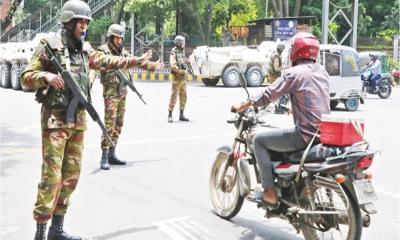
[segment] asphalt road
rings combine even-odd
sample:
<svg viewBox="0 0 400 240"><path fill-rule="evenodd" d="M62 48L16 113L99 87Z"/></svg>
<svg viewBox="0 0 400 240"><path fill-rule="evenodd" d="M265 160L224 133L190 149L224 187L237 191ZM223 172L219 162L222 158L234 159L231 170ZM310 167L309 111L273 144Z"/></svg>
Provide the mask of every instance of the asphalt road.
<svg viewBox="0 0 400 240"><path fill-rule="evenodd" d="M176 122L172 124L167 123L167 108L170 89L169 83L139 82L135 85L143 93L148 105L144 106L132 92L128 97L125 124L117 150L118 155L128 161L128 166L114 167L109 171L99 171L101 132L96 124L90 120L85 142L84 156L80 182L72 197L70 208L66 217L65 229L71 233L80 235L87 239L104 240L108 239L119 240L147 239L156 240L181 239L204 240L214 239L223 240L239 239L244 240L262 239L277 240L304 239L284 220L263 218L264 212L247 202L238 215L229 222L214 216L208 192L208 179L211 166L218 146L231 144L235 133L234 127L225 123L232 116L229 111L231 104L245 99L246 95L241 88L205 87L197 82L188 86L188 101L186 115L192 120L188 123ZM7 240L33 239L35 224L32 218L32 209L35 201L41 166L40 107L34 100L34 94L0 88L1 143L0 238ZM357 112L350 113L340 109L334 114L363 117L366 124L366 136L373 147L381 150L381 154L376 156L371 169L374 174L373 180L379 199L377 205L379 213L373 216L371 227L363 230L363 239L371 240L382 239L388 240L400 239L400 178L399 155L400 143L400 88L395 88L391 98L383 100L371 95ZM93 102L102 117L103 111L100 83L93 88ZM270 116L268 120L280 127L291 123L291 116ZM173 117L178 118L177 108ZM250 89L251 93L261 89Z"/></svg>

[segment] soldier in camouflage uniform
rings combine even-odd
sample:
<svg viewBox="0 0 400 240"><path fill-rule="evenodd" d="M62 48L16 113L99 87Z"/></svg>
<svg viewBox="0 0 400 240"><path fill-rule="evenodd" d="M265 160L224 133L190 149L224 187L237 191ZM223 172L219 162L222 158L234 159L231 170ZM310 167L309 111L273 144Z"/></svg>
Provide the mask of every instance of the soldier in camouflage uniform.
<svg viewBox="0 0 400 240"><path fill-rule="evenodd" d="M186 90L186 86L187 62L185 56L184 50L185 44L185 38L179 35L174 38L175 47L171 51L170 55L171 73L173 74L173 78L171 90L171 94L168 111L169 111L168 116L168 122L173 123L172 112L177 100L178 94L179 96L180 108L180 112L179 121L189 121L189 119L184 116L184 111L187 97Z"/></svg>
<svg viewBox="0 0 400 240"><path fill-rule="evenodd" d="M72 93L50 62L44 47L48 46L64 68L70 71L89 98L89 68L100 70L110 70L118 68L127 69L136 66L155 68L157 64L148 62L148 56L127 58L112 56L107 56L101 52L95 52L84 40L89 22L91 19L90 8L85 2L78 0L70 0L65 3L61 11L60 19L64 26L60 37L48 37L41 41L26 69L22 74L21 80L23 85L28 88L37 89L37 100L42 104L41 115L42 143L42 153L43 157L41 181L38 186L38 193L33 215L37 223L37 229L35 235L35 240L44 240L46 236L46 229L47 221L52 218L52 222L47 236L47 240L78 240L82 238L68 235L63 229L63 222L69 203L70 196L78 183L80 173L84 136L86 128L86 114L83 107L78 107L75 113L75 123L66 123L66 109L72 97Z"/></svg>
<svg viewBox="0 0 400 240"><path fill-rule="evenodd" d="M274 51L270 58L269 69L268 68L269 76L269 82L272 83L279 77L280 77L282 69L282 62L281 55L285 47L286 46L280 43L277 46L277 47L276 51Z"/></svg>
<svg viewBox="0 0 400 240"><path fill-rule="evenodd" d="M103 86L103 93L105 109L105 114L104 119L107 130L112 139L115 146L111 147L104 134L101 141L102 155L100 164L100 168L106 170L110 169L109 164L114 165L125 165L127 162L120 159L115 155L115 147L123 126L127 92L127 88L125 85L121 90L119 87L120 80L110 71L100 71L101 78L101 82ZM117 56L129 57L129 53L123 49L123 45L122 45L125 32L122 26L118 24L112 24L108 29L106 36L108 42L97 49L105 54ZM130 74L127 70L124 74L128 76Z"/></svg>

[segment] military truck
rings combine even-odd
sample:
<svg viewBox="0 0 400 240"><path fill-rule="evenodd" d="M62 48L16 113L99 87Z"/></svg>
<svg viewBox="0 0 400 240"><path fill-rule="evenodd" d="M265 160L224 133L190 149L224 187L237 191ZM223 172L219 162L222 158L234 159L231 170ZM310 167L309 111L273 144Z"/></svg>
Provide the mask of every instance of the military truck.
<svg viewBox="0 0 400 240"><path fill-rule="evenodd" d="M272 41L265 41L260 44L261 45L255 46L218 47L200 46L194 49L189 58L194 75L201 75L203 83L208 86L215 86L221 77L224 86L229 87L236 87L240 86L240 70L244 73L248 86L253 87L257 87L261 85L267 75L270 56L276 49L277 43Z"/></svg>
<svg viewBox="0 0 400 240"><path fill-rule="evenodd" d="M6 88L12 88L18 90L30 91L30 89L23 89L20 82L20 76L26 67L37 45L39 44L40 40L47 36L54 35L57 33L41 33L36 36L33 40L29 41L19 42L9 42L0 44L0 83L1 87Z"/></svg>

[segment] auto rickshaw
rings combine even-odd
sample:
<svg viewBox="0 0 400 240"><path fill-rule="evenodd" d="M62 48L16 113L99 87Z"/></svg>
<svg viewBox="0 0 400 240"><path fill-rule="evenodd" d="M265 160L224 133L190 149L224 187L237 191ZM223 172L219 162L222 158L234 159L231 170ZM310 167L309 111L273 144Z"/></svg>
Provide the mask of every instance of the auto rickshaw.
<svg viewBox="0 0 400 240"><path fill-rule="evenodd" d="M358 55L356 49L346 46L340 45L322 44L320 47L320 56L319 60L321 65L323 65L329 74L330 94L330 103L331 109L335 109L340 102L344 103L345 107L347 111L356 111L358 108L360 103L364 103L365 94L362 89L362 83L360 80L360 72L358 62Z"/></svg>

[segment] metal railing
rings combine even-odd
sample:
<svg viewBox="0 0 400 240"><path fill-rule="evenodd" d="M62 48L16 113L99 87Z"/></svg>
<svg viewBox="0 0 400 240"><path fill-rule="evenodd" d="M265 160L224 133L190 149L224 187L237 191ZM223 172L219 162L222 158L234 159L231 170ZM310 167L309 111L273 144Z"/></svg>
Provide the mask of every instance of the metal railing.
<svg viewBox="0 0 400 240"><path fill-rule="evenodd" d="M59 21L60 15L60 11L58 11L54 16L29 34L30 35L25 37L28 38L32 38L36 36L36 34L44 32L54 31L60 27L61 27L61 25ZM88 5L90 6L92 15L96 14L99 11L112 4L112 0L88 0ZM21 29L16 35L20 34L20 32L25 30L26 29ZM6 35L8 33L6 33L2 35ZM30 39L26 39L24 40L28 40Z"/></svg>

